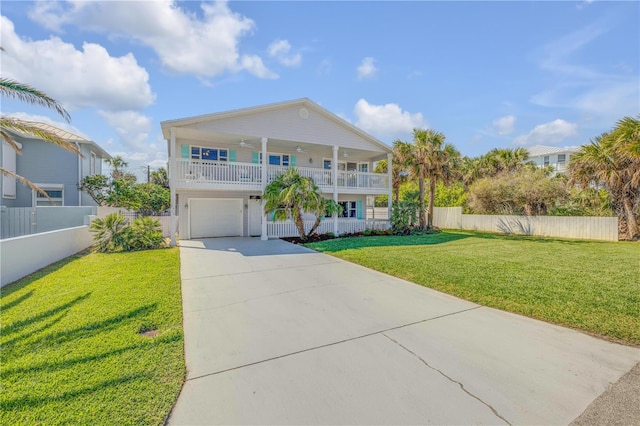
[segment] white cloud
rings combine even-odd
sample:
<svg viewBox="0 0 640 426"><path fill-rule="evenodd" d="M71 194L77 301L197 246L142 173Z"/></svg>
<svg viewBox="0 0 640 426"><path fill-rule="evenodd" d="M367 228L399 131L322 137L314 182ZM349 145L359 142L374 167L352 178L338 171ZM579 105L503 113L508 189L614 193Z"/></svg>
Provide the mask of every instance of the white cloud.
<svg viewBox="0 0 640 426"><path fill-rule="evenodd" d="M149 85L149 76L146 70L138 65L134 56L130 53L120 57L113 57L99 44L83 43L82 51L56 37L34 41L21 38L15 33L13 23L5 17L0 17L2 46L5 50L2 54L2 75L36 87L61 102L67 108L97 107L111 110L143 108L151 104L155 97Z"/></svg>
<svg viewBox="0 0 640 426"><path fill-rule="evenodd" d="M372 57L365 57L362 61L360 65L358 66L357 71L358 79L364 79L371 78L376 75L377 69L375 63L375 59Z"/></svg>
<svg viewBox="0 0 640 426"><path fill-rule="evenodd" d="M146 151L150 147L149 140L149 135L152 125L151 118L136 111L127 110L129 111L119 111L115 112L105 111L100 111L99 114L103 117L110 126L114 127L122 145L129 150Z"/></svg>
<svg viewBox="0 0 640 426"><path fill-rule="evenodd" d="M278 74L271 71L266 67L259 56L255 55L244 55L241 60L242 67L252 74L260 78L270 79L274 79L278 78Z"/></svg>
<svg viewBox="0 0 640 426"><path fill-rule="evenodd" d="M500 135L506 135L511 134L515 130L514 126L516 118L512 115L507 115L509 116L504 116L494 120L492 124L494 131Z"/></svg>
<svg viewBox="0 0 640 426"><path fill-rule="evenodd" d="M412 114L407 111L403 111L398 104L391 103L382 105L374 105L370 104L364 99L360 99L356 104L354 110L357 117L356 125L366 131L374 135L383 136L399 137L399 135L409 133L415 128L426 127L426 124L421 113Z"/></svg>
<svg viewBox="0 0 640 426"><path fill-rule="evenodd" d="M268 48L268 53L270 57L275 58L283 65L288 67L301 65L302 58L301 54L290 54L291 48L290 43L286 40L276 40L270 44Z"/></svg>
<svg viewBox="0 0 640 426"><path fill-rule="evenodd" d="M537 144L548 145L556 145L568 138L577 135L578 131L578 125L575 123L571 123L561 119L557 119L553 121L535 126L528 134L519 136L514 139L513 143L517 145L533 145Z"/></svg>
<svg viewBox="0 0 640 426"><path fill-rule="evenodd" d="M165 141L158 136L158 140L152 140L150 134L153 124L151 118L136 111L120 111L116 112L100 111L99 113L106 121L110 126L114 127L119 140L117 144L106 144L111 146L110 151L111 155L116 156L121 156L128 164L127 170L137 175L139 179L144 180L144 171L147 165L150 165L152 169L156 169L160 167L166 167L167 156Z"/></svg>
<svg viewBox="0 0 640 426"><path fill-rule="evenodd" d="M117 1L84 1L74 0L63 3L57 2L37 2L30 14L31 19L52 30L59 30L66 25L76 25L84 29L132 39L154 50L165 67L172 72L192 74L203 77L213 77L224 73L246 70L261 78L274 78L275 74L263 70L256 72L258 60L254 56L240 55L239 44L241 38L250 34L255 28L254 21L230 10L225 1L209 3L201 3L202 14L191 13L182 9L174 0L138 1L127 2Z"/></svg>

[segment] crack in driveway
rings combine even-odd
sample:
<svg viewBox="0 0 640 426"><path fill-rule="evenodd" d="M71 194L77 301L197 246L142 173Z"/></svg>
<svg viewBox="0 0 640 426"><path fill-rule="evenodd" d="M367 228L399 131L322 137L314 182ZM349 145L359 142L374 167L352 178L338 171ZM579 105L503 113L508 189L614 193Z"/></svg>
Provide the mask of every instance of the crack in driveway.
<svg viewBox="0 0 640 426"><path fill-rule="evenodd" d="M403 345L383 332L381 334L388 339L403 349L411 354L423 363L424 365L440 374L448 380L456 384L467 394L481 403L487 407L499 418L505 422L509 425L512 425L508 420L498 413L496 409L488 403L484 401L479 397L467 390L462 383L452 378L446 374L442 371L432 366L420 356Z"/></svg>
<svg viewBox="0 0 640 426"><path fill-rule="evenodd" d="M186 381L190 381L207 377L263 363L319 349L376 335L381 334L388 338L384 333L390 331L443 318L482 308L482 306L476 306L471 308L470 308L433 317L408 323L400 325L354 337L309 348L253 362L213 372L199 375L194 377L186 378Z"/></svg>

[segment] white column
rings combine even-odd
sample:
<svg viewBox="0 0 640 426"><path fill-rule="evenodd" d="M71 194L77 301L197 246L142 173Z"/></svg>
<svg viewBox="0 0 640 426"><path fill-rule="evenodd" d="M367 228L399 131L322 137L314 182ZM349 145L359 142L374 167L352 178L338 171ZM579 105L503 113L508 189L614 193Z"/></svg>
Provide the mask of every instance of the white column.
<svg viewBox="0 0 640 426"><path fill-rule="evenodd" d="M393 156L392 153L388 153L387 156L388 161L387 165L388 185L388 219L391 220L392 214L392 210L393 188L392 182L393 174L393 167L392 160Z"/></svg>
<svg viewBox="0 0 640 426"><path fill-rule="evenodd" d="M333 193L333 199L337 204L338 200L338 172L337 174L338 168L338 146L333 146L332 151L333 151L332 166L332 171ZM338 215L334 213L333 217L334 225L334 231L333 231L336 236L338 235Z"/></svg>
<svg viewBox="0 0 640 426"><path fill-rule="evenodd" d="M176 149L176 129L172 127L170 130L170 136L168 157L168 171L170 190L170 245L175 247L176 243L175 233L176 227L176 181L175 177L176 173L175 153Z"/></svg>
<svg viewBox="0 0 640 426"><path fill-rule="evenodd" d="M262 137L261 140L262 161L261 168L261 173L262 191L263 195L266 188L267 184L268 177L267 168L268 164L267 147L268 137ZM263 196L261 205L262 209L261 236L261 240L268 240L267 231L267 215L264 210L266 203L266 201Z"/></svg>

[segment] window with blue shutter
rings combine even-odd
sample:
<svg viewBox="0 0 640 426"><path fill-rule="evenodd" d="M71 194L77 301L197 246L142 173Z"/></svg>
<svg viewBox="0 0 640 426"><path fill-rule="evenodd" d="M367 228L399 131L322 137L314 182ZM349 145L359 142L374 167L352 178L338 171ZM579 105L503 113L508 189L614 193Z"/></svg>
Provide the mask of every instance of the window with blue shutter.
<svg viewBox="0 0 640 426"><path fill-rule="evenodd" d="M181 158L189 158L189 152L190 150L189 145L181 145Z"/></svg>
<svg viewBox="0 0 640 426"><path fill-rule="evenodd" d="M357 219L362 219L363 217L363 205L362 200L357 200Z"/></svg>

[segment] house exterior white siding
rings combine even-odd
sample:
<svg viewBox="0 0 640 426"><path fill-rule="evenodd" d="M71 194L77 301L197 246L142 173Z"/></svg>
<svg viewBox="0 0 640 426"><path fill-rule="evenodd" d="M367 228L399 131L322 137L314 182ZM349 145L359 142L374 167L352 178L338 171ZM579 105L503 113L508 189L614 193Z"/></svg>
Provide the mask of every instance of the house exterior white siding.
<svg viewBox="0 0 640 426"><path fill-rule="evenodd" d="M179 238L190 238L189 214L183 214L191 199L242 199L242 236L255 235L258 201L266 185L289 168L295 167L301 175L312 178L325 196L343 204L349 211L347 217L327 218L322 225L328 229L328 218L333 221L333 231L359 229L366 225L366 197L373 195L392 195L389 173L373 173L376 161L390 158L391 148L306 98L282 103L162 122L162 131L168 142L170 183L173 194L172 217L178 217ZM261 238L267 238L267 231L287 228L275 226L267 227L270 217L262 215ZM344 221L363 222L353 227ZM210 202L211 209L215 208L216 202ZM376 227L385 225L377 222Z"/></svg>

